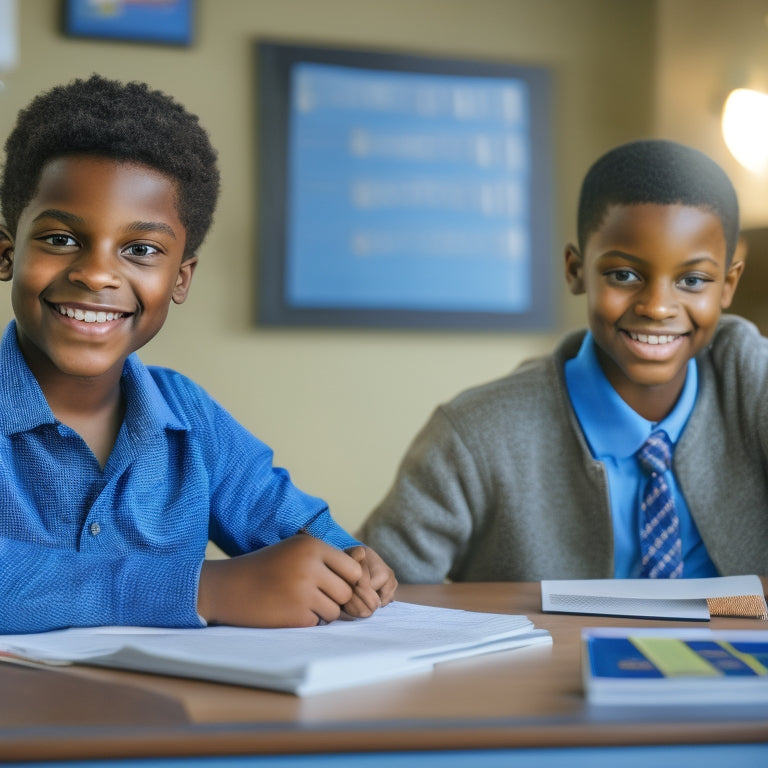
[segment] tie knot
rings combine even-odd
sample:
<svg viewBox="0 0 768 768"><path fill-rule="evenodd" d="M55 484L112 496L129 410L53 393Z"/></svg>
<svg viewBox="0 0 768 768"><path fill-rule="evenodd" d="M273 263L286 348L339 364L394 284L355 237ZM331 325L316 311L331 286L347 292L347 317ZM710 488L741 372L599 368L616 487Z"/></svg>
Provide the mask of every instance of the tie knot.
<svg viewBox="0 0 768 768"><path fill-rule="evenodd" d="M662 474L670 468L672 448L670 439L665 432L660 430L651 434L645 443L637 453L637 457L641 467L646 474Z"/></svg>

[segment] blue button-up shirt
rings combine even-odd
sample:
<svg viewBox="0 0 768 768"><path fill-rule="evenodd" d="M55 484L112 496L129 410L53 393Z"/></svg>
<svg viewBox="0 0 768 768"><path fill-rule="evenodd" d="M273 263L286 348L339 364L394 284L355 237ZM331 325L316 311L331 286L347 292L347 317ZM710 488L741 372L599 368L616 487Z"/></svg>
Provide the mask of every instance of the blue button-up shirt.
<svg viewBox="0 0 768 768"><path fill-rule="evenodd" d="M272 466L272 451L243 427L197 385L177 372L143 365L134 354L126 361L121 382L127 410L115 446L103 470L81 436L56 419L17 345L15 322L10 322L0 343L0 632L16 633L70 626L107 625L202 626L196 607L199 575L209 537L228 555L245 554L304 530L342 549L358 543L332 519L324 501L297 490L286 471Z"/></svg>
<svg viewBox="0 0 768 768"><path fill-rule="evenodd" d="M573 407L594 458L603 462L607 472L614 536L614 577L619 578L637 578L640 574L639 512L641 499L646 481L635 455L651 433L657 429L663 429L675 446L696 403L698 384L696 360L689 361L685 384L678 400L671 412L659 423L650 422L639 415L619 396L604 374L598 360L592 335L588 332L577 356L566 362L565 371L567 387ZM683 577L701 577L718 575L702 541L672 471L665 475L672 492L680 523L684 568Z"/></svg>

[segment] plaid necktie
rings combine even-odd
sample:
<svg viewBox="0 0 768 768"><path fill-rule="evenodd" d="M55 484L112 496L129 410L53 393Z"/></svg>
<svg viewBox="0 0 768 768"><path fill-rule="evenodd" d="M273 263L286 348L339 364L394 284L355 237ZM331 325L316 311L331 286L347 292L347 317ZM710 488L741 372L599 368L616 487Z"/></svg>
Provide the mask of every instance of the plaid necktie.
<svg viewBox="0 0 768 768"><path fill-rule="evenodd" d="M678 578L682 576L683 566L679 523L671 491L665 479L665 473L669 470L671 462L671 443L666 433L660 430L653 433L638 452L637 457L641 467L648 478L642 498L640 520L640 537L642 560L641 576L647 578Z"/></svg>

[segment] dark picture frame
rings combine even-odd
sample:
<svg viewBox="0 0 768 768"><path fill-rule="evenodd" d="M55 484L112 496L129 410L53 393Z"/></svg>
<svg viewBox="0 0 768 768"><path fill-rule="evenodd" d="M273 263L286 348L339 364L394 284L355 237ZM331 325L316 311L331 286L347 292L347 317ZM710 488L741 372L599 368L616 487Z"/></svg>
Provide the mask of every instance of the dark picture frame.
<svg viewBox="0 0 768 768"><path fill-rule="evenodd" d="M553 278L551 166L551 76L548 69L511 64L299 45L260 39L254 43L258 146L256 324L271 326L336 326L475 330L549 330L555 327ZM506 125L499 123L497 104L513 103L505 113ZM439 114L445 94L458 104ZM365 114L387 100L393 101L377 115ZM471 147L466 163L461 153Z"/></svg>
<svg viewBox="0 0 768 768"><path fill-rule="evenodd" d="M74 37L121 41L128 41L175 46L191 46L194 35L194 0L166 0L150 3L132 2L128 0L100 3L89 0L62 0L62 26L65 34Z"/></svg>

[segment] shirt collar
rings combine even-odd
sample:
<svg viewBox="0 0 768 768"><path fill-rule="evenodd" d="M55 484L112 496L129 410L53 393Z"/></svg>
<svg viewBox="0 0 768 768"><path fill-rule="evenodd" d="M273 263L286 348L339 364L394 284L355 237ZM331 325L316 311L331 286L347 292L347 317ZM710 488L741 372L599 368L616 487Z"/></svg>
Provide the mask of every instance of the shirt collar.
<svg viewBox="0 0 768 768"><path fill-rule="evenodd" d="M48 404L36 379L27 365L18 345L15 320L11 320L0 339L0 433L7 435L32 430L41 425L58 423ZM134 354L125 361L122 378L122 384L127 404L125 423L135 437L140 438L157 433L167 428L185 430L189 429L189 424L173 412L148 370Z"/></svg>
<svg viewBox="0 0 768 768"><path fill-rule="evenodd" d="M596 458L612 456L618 459L630 457L637 452L652 431L658 428L666 432L674 445L677 441L696 402L698 386L698 370L694 359L689 360L686 378L682 392L671 412L659 424L646 420L631 408L618 394L609 382L598 361L593 336L588 331L577 355L566 363L565 373L568 392L575 411L593 454Z"/></svg>

